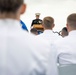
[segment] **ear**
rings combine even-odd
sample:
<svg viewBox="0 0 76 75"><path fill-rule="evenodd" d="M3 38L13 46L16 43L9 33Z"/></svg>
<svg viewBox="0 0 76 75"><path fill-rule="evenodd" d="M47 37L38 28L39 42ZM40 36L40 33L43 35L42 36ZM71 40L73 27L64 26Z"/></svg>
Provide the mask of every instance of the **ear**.
<svg viewBox="0 0 76 75"><path fill-rule="evenodd" d="M54 28L55 24L54 25L53 23L52 28Z"/></svg>
<svg viewBox="0 0 76 75"><path fill-rule="evenodd" d="M67 30L68 28L68 24L66 24Z"/></svg>
<svg viewBox="0 0 76 75"><path fill-rule="evenodd" d="M43 19L42 22L42 26L44 26L43 23Z"/></svg>
<svg viewBox="0 0 76 75"><path fill-rule="evenodd" d="M43 23L42 22L42 26L45 31L45 27Z"/></svg>
<svg viewBox="0 0 76 75"><path fill-rule="evenodd" d="M43 28L44 28L44 24L42 23Z"/></svg>
<svg viewBox="0 0 76 75"><path fill-rule="evenodd" d="M67 23L66 26L69 33L69 25Z"/></svg>
<svg viewBox="0 0 76 75"><path fill-rule="evenodd" d="M26 10L26 4L24 4L21 6L21 10L20 14L24 14L24 13Z"/></svg>

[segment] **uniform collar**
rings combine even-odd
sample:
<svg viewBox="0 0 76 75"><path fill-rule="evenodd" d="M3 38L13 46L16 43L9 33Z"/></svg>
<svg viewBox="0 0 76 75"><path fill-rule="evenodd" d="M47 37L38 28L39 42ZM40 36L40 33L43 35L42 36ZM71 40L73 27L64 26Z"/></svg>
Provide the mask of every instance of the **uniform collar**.
<svg viewBox="0 0 76 75"><path fill-rule="evenodd" d="M53 31L49 29L48 30L44 30L44 33L49 33L47 32L52 33L53 33Z"/></svg>
<svg viewBox="0 0 76 75"><path fill-rule="evenodd" d="M7 27L7 25L12 26L19 26L20 25L20 21L13 19L0 19L0 26L6 25Z"/></svg>
<svg viewBox="0 0 76 75"><path fill-rule="evenodd" d="M76 30L73 30L69 32L69 35L75 35L76 34Z"/></svg>

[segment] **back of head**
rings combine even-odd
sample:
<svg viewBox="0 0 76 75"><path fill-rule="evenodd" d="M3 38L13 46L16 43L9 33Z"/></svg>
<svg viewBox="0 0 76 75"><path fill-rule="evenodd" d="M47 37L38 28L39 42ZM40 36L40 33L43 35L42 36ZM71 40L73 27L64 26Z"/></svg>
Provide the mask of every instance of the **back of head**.
<svg viewBox="0 0 76 75"><path fill-rule="evenodd" d="M17 12L18 8L23 4L24 0L0 0L0 13L9 13L13 12L13 13Z"/></svg>
<svg viewBox="0 0 76 75"><path fill-rule="evenodd" d="M36 35L38 35L38 32L36 28L33 28L29 31L32 33Z"/></svg>
<svg viewBox="0 0 76 75"><path fill-rule="evenodd" d="M64 27L61 32L62 37L64 37L68 35L68 31L66 27Z"/></svg>
<svg viewBox="0 0 76 75"><path fill-rule="evenodd" d="M67 17L67 23L70 27L72 29L76 29L76 13L74 13L70 15Z"/></svg>
<svg viewBox="0 0 76 75"><path fill-rule="evenodd" d="M62 30L62 31L66 31L67 32L68 31L66 27L65 26Z"/></svg>
<svg viewBox="0 0 76 75"><path fill-rule="evenodd" d="M54 24L54 19L51 17L49 16L44 18L42 23L45 30L46 29L52 29Z"/></svg>

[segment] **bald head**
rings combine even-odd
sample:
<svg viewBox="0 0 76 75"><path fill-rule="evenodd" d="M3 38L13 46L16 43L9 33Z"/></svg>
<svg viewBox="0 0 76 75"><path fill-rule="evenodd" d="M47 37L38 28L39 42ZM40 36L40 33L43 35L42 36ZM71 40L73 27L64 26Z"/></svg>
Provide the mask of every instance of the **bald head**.
<svg viewBox="0 0 76 75"><path fill-rule="evenodd" d="M68 31L69 29L72 30L76 30L76 13L74 13L70 15L67 17L67 19Z"/></svg>
<svg viewBox="0 0 76 75"><path fill-rule="evenodd" d="M54 19L52 17L48 16L47 18L46 16L43 20L43 25L44 29L52 29L54 26Z"/></svg>

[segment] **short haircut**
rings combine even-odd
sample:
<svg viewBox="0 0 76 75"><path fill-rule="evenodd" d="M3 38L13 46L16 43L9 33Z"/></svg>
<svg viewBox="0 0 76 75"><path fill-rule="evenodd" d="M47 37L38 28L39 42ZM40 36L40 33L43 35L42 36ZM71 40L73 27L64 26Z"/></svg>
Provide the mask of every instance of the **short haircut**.
<svg viewBox="0 0 76 75"><path fill-rule="evenodd" d="M13 13L17 12L18 8L23 4L24 0L0 0L0 13L8 12L7 13L13 12Z"/></svg>
<svg viewBox="0 0 76 75"><path fill-rule="evenodd" d="M69 26L76 29L76 13L74 13L70 15L67 17L67 22Z"/></svg>
<svg viewBox="0 0 76 75"><path fill-rule="evenodd" d="M52 26L54 23L54 19L52 17L48 16L49 17L45 17L42 22L42 24L43 24L45 28L52 28Z"/></svg>

